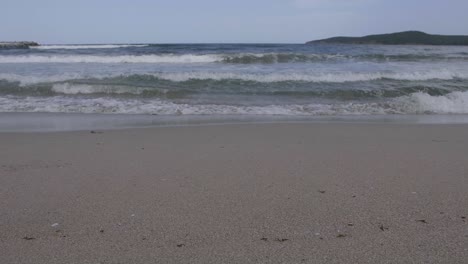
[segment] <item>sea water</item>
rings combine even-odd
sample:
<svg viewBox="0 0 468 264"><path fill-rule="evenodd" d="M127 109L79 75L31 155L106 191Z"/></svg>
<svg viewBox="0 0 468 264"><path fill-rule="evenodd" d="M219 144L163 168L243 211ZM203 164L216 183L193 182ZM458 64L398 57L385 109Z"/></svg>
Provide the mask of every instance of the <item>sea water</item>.
<svg viewBox="0 0 468 264"><path fill-rule="evenodd" d="M274 116L290 117L424 115L453 115L468 114L468 47L430 46L410 46L302 44L107 44L103 45L46 45L28 49L0 50L0 112L29 112L131 115L139 114L169 117L174 116L202 116L207 117L252 116L268 118Z"/></svg>

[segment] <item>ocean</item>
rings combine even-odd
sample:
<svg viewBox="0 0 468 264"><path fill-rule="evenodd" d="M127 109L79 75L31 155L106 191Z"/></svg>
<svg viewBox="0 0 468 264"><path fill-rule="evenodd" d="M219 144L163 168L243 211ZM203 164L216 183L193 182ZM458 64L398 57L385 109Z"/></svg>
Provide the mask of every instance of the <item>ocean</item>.
<svg viewBox="0 0 468 264"><path fill-rule="evenodd" d="M109 44L105 45L46 45L28 49L0 50L0 112L7 113L31 112L54 113L109 114L129 115L134 114L153 115L165 117L186 116L222 117L237 116L254 116L258 118L275 116L286 117L428 115L453 115L468 114L468 47L426 46L339 45L323 44L306 45L296 44L145 44L125 45Z"/></svg>

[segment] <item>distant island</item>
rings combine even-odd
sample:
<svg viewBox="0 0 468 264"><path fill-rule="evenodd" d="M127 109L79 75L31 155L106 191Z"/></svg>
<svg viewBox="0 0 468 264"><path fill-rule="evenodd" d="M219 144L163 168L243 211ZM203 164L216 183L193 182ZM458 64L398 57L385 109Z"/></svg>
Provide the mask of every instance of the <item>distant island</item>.
<svg viewBox="0 0 468 264"><path fill-rule="evenodd" d="M0 49L26 49L33 46L39 46L39 44L35 42L29 41L19 41L17 42L0 42Z"/></svg>
<svg viewBox="0 0 468 264"><path fill-rule="evenodd" d="M418 31L407 31L388 34L370 35L362 37L336 37L306 42L306 44L326 43L333 44L371 44L394 45L460 45L468 45L468 36L433 35Z"/></svg>

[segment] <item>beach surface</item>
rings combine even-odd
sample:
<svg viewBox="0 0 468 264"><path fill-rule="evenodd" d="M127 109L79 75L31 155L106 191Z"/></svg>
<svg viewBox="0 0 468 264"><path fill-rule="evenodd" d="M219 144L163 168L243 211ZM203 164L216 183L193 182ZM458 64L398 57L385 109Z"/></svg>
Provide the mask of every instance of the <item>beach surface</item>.
<svg viewBox="0 0 468 264"><path fill-rule="evenodd" d="M284 124L246 124L163 127L116 130L37 133L0 133L0 263L304 263L468 263L468 125L313 123Z"/></svg>

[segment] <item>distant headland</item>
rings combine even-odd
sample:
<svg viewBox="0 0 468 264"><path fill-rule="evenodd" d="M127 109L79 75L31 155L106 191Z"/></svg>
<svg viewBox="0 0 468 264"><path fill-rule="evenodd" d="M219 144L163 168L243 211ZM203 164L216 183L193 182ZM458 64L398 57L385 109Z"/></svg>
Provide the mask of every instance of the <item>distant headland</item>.
<svg viewBox="0 0 468 264"><path fill-rule="evenodd" d="M326 43L333 44L371 44L394 45L459 45L457 46L468 45L468 36L446 35L434 35L419 31L407 31L388 34L370 35L362 37L336 37L306 42L306 44Z"/></svg>
<svg viewBox="0 0 468 264"><path fill-rule="evenodd" d="M39 46L39 44L35 42L29 41L20 41L16 42L0 42L0 49L26 49L30 47L37 46Z"/></svg>

